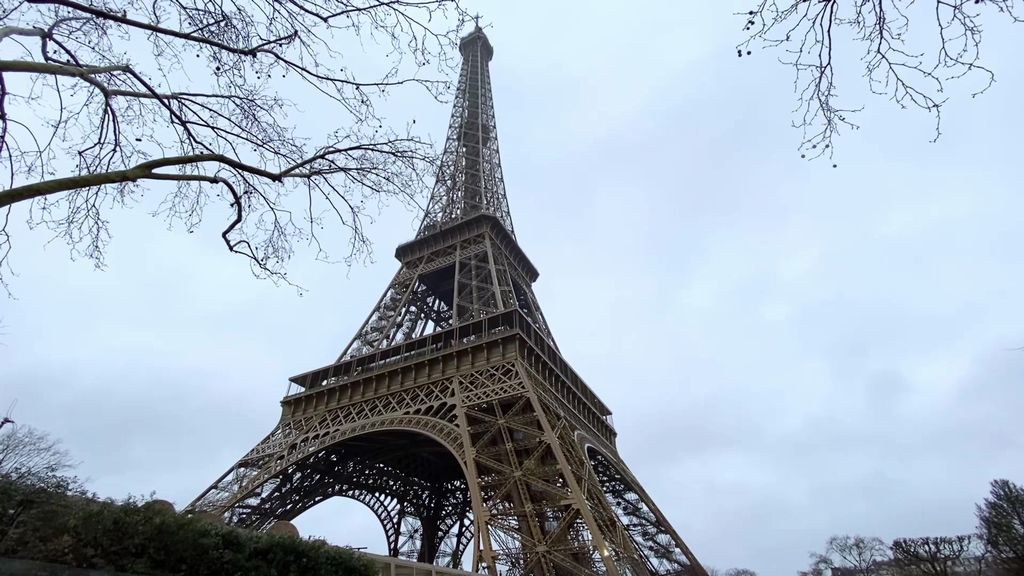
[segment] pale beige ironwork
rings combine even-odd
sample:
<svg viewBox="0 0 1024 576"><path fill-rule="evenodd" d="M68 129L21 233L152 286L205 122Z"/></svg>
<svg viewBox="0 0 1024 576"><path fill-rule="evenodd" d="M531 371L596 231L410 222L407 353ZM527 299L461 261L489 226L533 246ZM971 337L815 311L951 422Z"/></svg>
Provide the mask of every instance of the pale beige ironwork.
<svg viewBox="0 0 1024 576"><path fill-rule="evenodd" d="M190 504L187 510L215 512L231 523L263 530L279 520L290 520L329 497L346 497L364 503L382 523L391 557L459 569L467 561L471 572L514 576L707 574L619 457L609 410L561 356L531 288L538 275L513 235L499 163L487 65L494 50L479 27L462 41L463 66L442 166L419 234L395 252L402 266L362 327L335 363L290 379L301 391L283 398L281 420L273 431Z"/></svg>

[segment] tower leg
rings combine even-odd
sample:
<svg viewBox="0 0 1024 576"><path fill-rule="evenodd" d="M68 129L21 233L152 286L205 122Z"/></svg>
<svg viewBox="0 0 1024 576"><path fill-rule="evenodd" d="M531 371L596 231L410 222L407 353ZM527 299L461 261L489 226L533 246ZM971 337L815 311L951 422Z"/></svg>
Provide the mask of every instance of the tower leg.
<svg viewBox="0 0 1024 576"><path fill-rule="evenodd" d="M628 536L638 550L648 570L653 574L671 574L707 576L707 573L655 504L619 457L614 453L606 454L591 445L585 449L593 476Z"/></svg>
<svg viewBox="0 0 1024 576"><path fill-rule="evenodd" d="M532 574L540 576L645 574L639 552L621 527L609 504L597 490L589 499L583 484L590 482L588 467L573 437L573 425L538 385L539 381L522 363L505 363L460 379L458 383L469 443L465 449L477 477L481 501L489 515L476 526L486 538L479 556L493 558L502 572L513 575Z"/></svg>

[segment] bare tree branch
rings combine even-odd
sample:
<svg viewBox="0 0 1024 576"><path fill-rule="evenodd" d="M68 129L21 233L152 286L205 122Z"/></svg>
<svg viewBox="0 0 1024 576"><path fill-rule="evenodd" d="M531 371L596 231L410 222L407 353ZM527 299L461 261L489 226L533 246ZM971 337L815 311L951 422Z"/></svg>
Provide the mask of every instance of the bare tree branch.
<svg viewBox="0 0 1024 576"><path fill-rule="evenodd" d="M328 217L350 233L346 263L369 254L371 244L363 229L368 207L392 201L415 204L433 172L434 152L427 141L388 126L376 107L393 90L417 85L436 98L445 93L464 12L456 0L173 0L155 3L142 0L102 0L89 4L68 0L25 0L6 7L0 38L0 163L7 185L1 192L0 286L11 273L9 223L12 206L27 204L29 227L43 226L68 243L74 256L84 256L101 267L109 235L107 211L137 201L150 189L170 190L153 212L194 231L212 202L223 207L228 218L222 236L229 250L246 255L257 275L287 282L285 267L298 241L314 245L320 258L328 259L318 235ZM334 127L316 147L294 128L295 105L279 93L286 86L326 98L331 106L317 105L316 116ZM345 46L373 47L381 52L376 66L350 65ZM431 65L438 78L429 79Z"/></svg>
<svg viewBox="0 0 1024 576"><path fill-rule="evenodd" d="M996 479L991 482L989 496L980 504L976 506L979 536L991 558L991 564L1006 574L1024 574L1024 487L1006 479Z"/></svg>
<svg viewBox="0 0 1024 576"><path fill-rule="evenodd" d="M751 10L737 14L744 18L744 31L750 34L737 46L738 56L751 55L754 46L783 52L778 61L795 69L794 88L798 101L793 125L803 133L799 149L804 157L832 157L836 138L844 129L858 129L851 117L862 108L840 105L837 71L845 64L837 61L836 54L849 51L839 47L848 42L859 51L862 75L872 93L886 97L902 108L915 108L931 114L935 119L934 141L941 136L941 110L946 101L947 83L976 77L980 80L972 91L972 97L986 92L995 82L995 74L981 63L982 19L987 11L990 17L1003 17L1015 23L1024 21L1024 11L1015 0L784 0L756 0Z"/></svg>
<svg viewBox="0 0 1024 576"><path fill-rule="evenodd" d="M45 482L55 476L66 474L75 466L67 450L62 447L60 441L30 426L20 425L5 426L0 433L0 478L20 483L32 484Z"/></svg>
<svg viewBox="0 0 1024 576"><path fill-rule="evenodd" d="M886 569L889 558L889 552L884 542L876 537L839 535L828 538L824 552L811 554L811 565L808 570L799 572L803 576L822 576L841 573L853 576L886 576Z"/></svg>
<svg viewBox="0 0 1024 576"><path fill-rule="evenodd" d="M978 562L977 558L982 554L978 541L974 535L958 535L946 537L898 538L891 543L892 558L895 576L982 576L985 572L985 562Z"/></svg>

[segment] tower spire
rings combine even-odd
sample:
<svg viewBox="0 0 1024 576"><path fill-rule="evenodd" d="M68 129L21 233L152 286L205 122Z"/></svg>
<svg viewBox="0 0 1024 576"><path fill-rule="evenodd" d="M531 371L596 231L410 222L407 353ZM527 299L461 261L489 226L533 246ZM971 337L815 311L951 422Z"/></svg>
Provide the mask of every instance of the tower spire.
<svg viewBox="0 0 1024 576"><path fill-rule="evenodd" d="M447 136L436 180L417 237L421 237L460 221L481 213L494 215L508 231L514 235L501 169L497 139L494 109L488 65L493 55L493 49L476 16L474 29L461 40L460 47L462 64Z"/></svg>

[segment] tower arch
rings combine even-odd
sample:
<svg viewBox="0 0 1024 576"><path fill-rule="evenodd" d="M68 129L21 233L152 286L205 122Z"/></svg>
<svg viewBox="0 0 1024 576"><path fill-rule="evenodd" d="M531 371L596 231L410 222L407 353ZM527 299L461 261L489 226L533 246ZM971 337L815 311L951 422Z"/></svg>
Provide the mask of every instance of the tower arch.
<svg viewBox="0 0 1024 576"><path fill-rule="evenodd" d="M319 504L336 497L350 499L365 505L378 520L384 532L388 555L414 561L457 567L472 538L472 506L465 465L459 454L461 446L452 446L444 436L436 433L437 423L423 417L411 417L400 425L392 418L382 418L367 426L341 434L329 443L316 442L302 457L289 460L267 479L230 504L229 522L262 530L278 520L292 520ZM297 440L294 445L306 448L310 441Z"/></svg>

